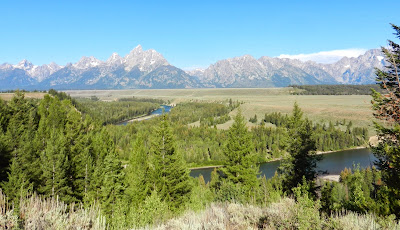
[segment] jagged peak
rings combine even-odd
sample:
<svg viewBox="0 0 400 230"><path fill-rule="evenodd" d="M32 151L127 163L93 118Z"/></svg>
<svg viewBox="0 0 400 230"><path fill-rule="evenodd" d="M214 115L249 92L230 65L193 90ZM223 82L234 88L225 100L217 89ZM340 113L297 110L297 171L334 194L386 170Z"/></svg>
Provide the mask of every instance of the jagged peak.
<svg viewBox="0 0 400 230"><path fill-rule="evenodd" d="M25 70L33 68L35 66L32 63L25 59L23 59L23 60L18 63L18 64L13 67L16 68L23 69Z"/></svg>
<svg viewBox="0 0 400 230"><path fill-rule="evenodd" d="M84 56L76 63L72 65L76 68L83 69L97 66L103 63L99 60L92 56L88 57Z"/></svg>
<svg viewBox="0 0 400 230"><path fill-rule="evenodd" d="M143 50L142 46L139 44L133 49L136 50Z"/></svg>
<svg viewBox="0 0 400 230"><path fill-rule="evenodd" d="M61 67L61 66L54 62L51 62L47 65L49 66L54 67L58 66L56 67Z"/></svg>
<svg viewBox="0 0 400 230"><path fill-rule="evenodd" d="M121 55L120 57L118 53L114 52L107 60L106 62L108 63L115 64L113 63L117 63L121 64L122 63L122 59Z"/></svg>
<svg viewBox="0 0 400 230"><path fill-rule="evenodd" d="M135 54L133 55L138 54L139 54L143 52L143 49L141 45L140 44L138 45L133 49L131 51L127 56L131 55L129 54Z"/></svg>
<svg viewBox="0 0 400 230"><path fill-rule="evenodd" d="M12 65L8 63L4 63L0 65L0 69L8 69L13 68L13 65Z"/></svg>

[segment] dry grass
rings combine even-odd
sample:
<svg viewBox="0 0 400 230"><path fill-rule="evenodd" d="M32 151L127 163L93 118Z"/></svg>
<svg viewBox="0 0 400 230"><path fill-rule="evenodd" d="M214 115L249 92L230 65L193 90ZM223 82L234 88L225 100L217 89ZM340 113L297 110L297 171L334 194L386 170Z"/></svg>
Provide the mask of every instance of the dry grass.
<svg viewBox="0 0 400 230"><path fill-rule="evenodd" d="M31 93L23 93L25 94L25 98L29 98L42 99L46 93L33 92ZM0 98L6 101L10 101L14 95L14 93L0 93Z"/></svg>
<svg viewBox="0 0 400 230"><path fill-rule="evenodd" d="M213 203L205 210L197 213L190 211L180 217L172 219L158 226L149 226L143 229L156 229L160 230L169 229L216 229L229 229L233 230L246 229L352 229L356 230L367 229L400 229L400 224L394 218L380 219L371 214L359 214L351 212L345 212L329 217L319 216L318 209L314 210L317 214L313 213L310 209L304 208L303 204L297 203L292 199L288 198L284 198L278 202L270 204L267 208L262 208L250 205L246 205L234 203ZM308 208L314 209L317 206Z"/></svg>
<svg viewBox="0 0 400 230"><path fill-rule="evenodd" d="M64 203L56 198L42 198L36 195L34 195L28 198L21 198L19 212L17 212L6 202L6 198L0 190L0 229L82 229L92 229L96 230L101 229L106 229L106 225L105 218L100 215L100 210L97 206L92 206L86 209L81 206L76 206L72 203L69 207Z"/></svg>

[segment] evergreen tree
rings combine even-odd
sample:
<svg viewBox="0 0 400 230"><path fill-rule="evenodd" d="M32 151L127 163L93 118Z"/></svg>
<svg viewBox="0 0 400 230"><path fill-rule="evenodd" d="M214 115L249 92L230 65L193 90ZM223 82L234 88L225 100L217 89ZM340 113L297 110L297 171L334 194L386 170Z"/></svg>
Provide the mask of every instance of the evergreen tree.
<svg viewBox="0 0 400 230"><path fill-rule="evenodd" d="M258 188L258 184L257 175L259 171L259 167L256 163L257 158L254 149L249 132L248 132L244 118L239 110L239 113L235 116L234 121L228 132L227 140L226 144L224 148L224 153L226 157L225 166L221 170L226 177L226 180L236 184L240 183L243 187L247 196L250 197L254 197L255 192Z"/></svg>
<svg viewBox="0 0 400 230"><path fill-rule="evenodd" d="M171 129L166 115L163 115L160 125L156 131L155 139L152 144L152 180L152 184L153 190L155 190L162 200L166 202L172 210L176 211L188 200L191 189L189 175L189 171L181 154L176 150Z"/></svg>
<svg viewBox="0 0 400 230"><path fill-rule="evenodd" d="M89 174L85 176L85 180L89 188L86 193L84 197L84 201L88 206L93 202L102 200L102 189L104 176L106 172L105 169L105 159L110 152L115 152L115 147L106 130L104 129L98 130L91 135L92 143L90 147L92 154L92 168L91 175Z"/></svg>
<svg viewBox="0 0 400 230"><path fill-rule="evenodd" d="M3 180L4 182L7 178L7 173L9 166L11 162L11 155L8 147L6 143L6 140L5 135L4 135L2 130L0 128L0 184Z"/></svg>
<svg viewBox="0 0 400 230"><path fill-rule="evenodd" d="M11 156L11 154L6 142L6 137L4 133L6 132L8 123L9 116L8 111L8 107L4 101L0 98L0 182L5 181L7 178L7 171L10 164Z"/></svg>
<svg viewBox="0 0 400 230"><path fill-rule="evenodd" d="M11 100L8 104L9 113L9 117L6 132L5 132L9 147L12 152L12 156L24 155L20 147L25 143L21 140L24 136L23 134L28 130L34 129L37 123L36 110L35 106L27 100L22 92L17 91Z"/></svg>
<svg viewBox="0 0 400 230"><path fill-rule="evenodd" d="M145 200L147 196L151 194L150 187L148 183L149 171L149 155L145 148L143 138L141 134L139 134L135 142L134 141L133 151L130 156L129 163L127 167L126 183L127 185L126 193L125 193L128 197L128 203L130 203L134 206L137 206Z"/></svg>
<svg viewBox="0 0 400 230"><path fill-rule="evenodd" d="M390 211L399 217L400 209L400 138L400 83L399 75L400 69L400 45L390 40L388 40L389 46L388 48L382 47L381 49L385 56L385 59L388 64L383 70L376 69L376 80L377 82L383 90L382 94L374 90L372 95L373 99L372 103L375 117L380 120L385 121L384 124L375 122L375 125L379 141L377 146L372 146L372 150L378 161L374 163L377 165L378 169L382 171L382 179L388 189L390 202L389 203ZM392 24L396 37L400 39L400 27Z"/></svg>
<svg viewBox="0 0 400 230"><path fill-rule="evenodd" d="M1 186L5 194L7 195L8 199L13 201L15 206L18 206L20 198L25 196L30 192L32 192L33 188L33 184L29 181L28 176L23 170L20 163L17 158L13 158L10 167L8 174L8 180L2 183Z"/></svg>
<svg viewBox="0 0 400 230"><path fill-rule="evenodd" d="M7 129L8 123L9 117L10 119L9 109L5 101L0 98L0 128L1 132L5 132Z"/></svg>
<svg viewBox="0 0 400 230"><path fill-rule="evenodd" d="M15 168L9 172L7 185L12 189L11 187L19 187L19 184L12 184L16 181L20 182L25 181L30 184L38 179L35 176L40 174L40 170L37 166L38 158L33 144L34 134L37 128L38 119L36 105L30 100L25 99L24 94L21 92L17 91L11 100L8 104L8 114L7 125L3 138L3 144L6 148L4 150L7 152L5 157L12 161ZM20 178L17 180L14 178Z"/></svg>
<svg viewBox="0 0 400 230"><path fill-rule="evenodd" d="M107 155L104 161L104 166L103 183L101 188L101 192L102 200L101 199L102 210L107 216L111 221L115 210L115 206L122 198L125 187L124 186L124 173L122 168L121 163L116 154L115 151L110 151Z"/></svg>
<svg viewBox="0 0 400 230"><path fill-rule="evenodd" d="M294 105L293 112L288 125L289 131L290 142L288 147L289 157L283 161L279 169L279 173L285 178L283 183L285 191L291 192L291 189L301 184L304 177L307 182L313 181L317 177L317 172L315 171L317 162L322 159L322 155L316 155L316 142L313 136L313 127L311 121L302 118L303 113L296 103Z"/></svg>
<svg viewBox="0 0 400 230"><path fill-rule="evenodd" d="M92 144L92 138L91 131L99 131L98 129L94 129L92 121L90 119L83 121L80 113L71 105L69 100L64 100L63 102L67 107L68 112L66 113L65 126L65 134L67 141L69 144L69 150L71 158L71 170L70 174L72 175L71 182L71 186L73 187L74 195L78 200L82 200L88 196L89 185L94 169L94 154Z"/></svg>
<svg viewBox="0 0 400 230"><path fill-rule="evenodd" d="M59 196L63 200L67 202L71 202L72 189L68 182L70 162L67 151L67 144L65 136L57 130L53 130L51 134L44 151L41 156L41 163L42 174L41 178L42 182L41 186L38 190L48 196L53 196L51 197Z"/></svg>

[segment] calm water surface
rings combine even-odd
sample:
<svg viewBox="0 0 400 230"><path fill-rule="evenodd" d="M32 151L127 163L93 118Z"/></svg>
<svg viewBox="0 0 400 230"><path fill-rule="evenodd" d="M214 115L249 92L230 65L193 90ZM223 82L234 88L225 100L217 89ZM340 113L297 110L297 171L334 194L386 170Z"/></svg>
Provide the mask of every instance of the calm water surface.
<svg viewBox="0 0 400 230"><path fill-rule="evenodd" d="M351 168L355 165L359 164L363 168L373 165L375 158L369 149L365 148L363 149L359 149L339 151L325 154L323 154L323 160L317 164L317 170L327 171L328 174L338 174L345 168ZM261 164L260 167L261 177L265 175L267 178L271 178L275 173L280 164L280 161L274 161ZM201 174L204 178L207 183L210 179L211 173L215 168L210 168L206 169L201 169L191 170L190 176L197 177Z"/></svg>

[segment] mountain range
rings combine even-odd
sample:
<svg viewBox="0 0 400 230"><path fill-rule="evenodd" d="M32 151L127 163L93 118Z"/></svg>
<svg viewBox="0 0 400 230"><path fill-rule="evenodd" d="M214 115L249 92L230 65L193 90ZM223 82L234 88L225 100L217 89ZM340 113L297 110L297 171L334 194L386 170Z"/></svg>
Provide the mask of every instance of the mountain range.
<svg viewBox="0 0 400 230"><path fill-rule="evenodd" d="M204 69L185 71L172 65L159 53L154 50L145 50L139 45L123 58L114 52L105 62L92 57L82 57L77 63L60 66L54 63L37 66L25 60L15 65L5 63L0 66L0 90L22 89L33 90L46 90L51 88L60 90L73 89L126 89L149 88L161 89L170 88L196 88L209 87L213 88L240 87L282 87L290 85L317 84L367 84L375 82L374 68L383 68L385 63L382 53L377 49L368 50L365 54L355 58L349 58L345 57L332 64L322 64L310 61L304 62L296 59L276 58L264 56L258 59L248 55L221 60Z"/></svg>

